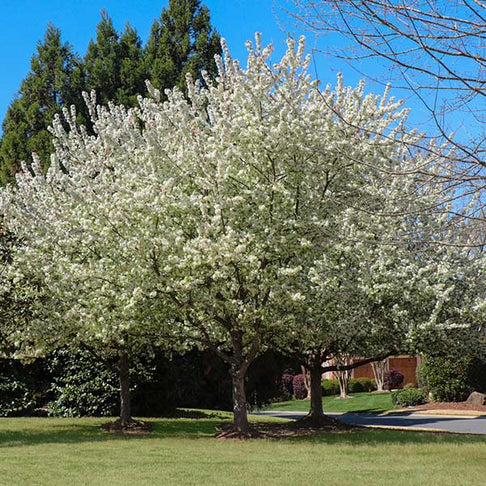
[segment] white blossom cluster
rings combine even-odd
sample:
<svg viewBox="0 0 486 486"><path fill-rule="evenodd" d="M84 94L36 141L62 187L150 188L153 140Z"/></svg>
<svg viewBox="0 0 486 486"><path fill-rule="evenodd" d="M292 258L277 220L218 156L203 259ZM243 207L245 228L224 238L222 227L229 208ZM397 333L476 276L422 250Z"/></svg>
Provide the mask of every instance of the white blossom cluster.
<svg viewBox="0 0 486 486"><path fill-rule="evenodd" d="M427 162L423 156L411 156L408 149L419 136L404 129L407 112L395 99L366 94L362 83L356 89L345 87L340 76L336 86L320 90L308 72L310 58L304 54L304 41L289 40L287 52L279 63L270 66L271 47L263 48L257 35L255 45L248 43L248 65L243 69L224 46L224 59L218 59L219 77L215 82L204 75L204 83L188 80L188 98L176 88L162 95L149 85L151 97L140 99L139 108L129 110L119 106L96 107L94 96L86 97L93 123L93 133L75 124L76 113L66 112L54 122L55 149L48 172L44 175L37 160L17 176L17 186L2 190L0 212L22 243L15 254L15 271L36 275L56 298L54 311L60 320L71 323L79 339L119 346L134 342L143 347L170 333L207 344L231 363L243 367L272 338L308 349L331 346L363 351L403 340L426 318L447 294L448 264L440 274L438 260L410 250L412 228L427 221L413 216L419 205L410 199L417 185L412 176L391 177L398 167L409 169Z"/></svg>

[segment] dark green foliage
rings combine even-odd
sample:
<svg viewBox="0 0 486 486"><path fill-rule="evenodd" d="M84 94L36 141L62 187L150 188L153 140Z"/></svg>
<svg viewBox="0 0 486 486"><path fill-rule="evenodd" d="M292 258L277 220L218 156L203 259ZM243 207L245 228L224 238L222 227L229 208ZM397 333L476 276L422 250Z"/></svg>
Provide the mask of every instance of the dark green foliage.
<svg viewBox="0 0 486 486"><path fill-rule="evenodd" d="M419 382L424 384L432 395L433 399L439 401L464 401L472 391L486 392L486 362L477 357L469 355L464 356L456 355L450 356L430 356L426 358L418 371Z"/></svg>
<svg viewBox="0 0 486 486"><path fill-rule="evenodd" d="M282 370L292 371L294 363L288 358L277 352L268 350L256 358L249 368L245 385L247 400L250 407L260 407L278 399L282 399L282 381L281 383ZM289 379L293 381L293 374L291 374ZM292 399L292 392L289 397L287 393L288 399Z"/></svg>
<svg viewBox="0 0 486 486"><path fill-rule="evenodd" d="M32 279L20 279L8 276L7 269L11 261L17 241L3 226L0 219L0 359L12 357L14 352L18 351L19 335L29 324L35 315L39 317L43 305L47 299L40 283ZM22 344L24 348L28 348L31 343L24 337Z"/></svg>
<svg viewBox="0 0 486 486"><path fill-rule="evenodd" d="M75 349L65 348L57 350L46 359L48 371L52 382L50 393L52 398L47 405L50 415L59 416L105 416L118 415L120 403L119 397L118 360L116 356L110 358L102 357L88 348L82 346ZM168 413L175 408L178 397L179 386L173 378L176 366L162 353L155 356L139 356L130 364L130 379L133 415L142 416L160 416Z"/></svg>
<svg viewBox="0 0 486 486"><path fill-rule="evenodd" d="M280 397L278 398L282 401L286 401L291 400L294 392L293 391L293 375L288 373L284 373L282 376L281 381L281 388L282 392Z"/></svg>
<svg viewBox="0 0 486 486"><path fill-rule="evenodd" d="M31 414L35 407L35 400L31 392L27 386L23 381L8 379L4 375L0 375L0 417L18 416Z"/></svg>
<svg viewBox="0 0 486 486"><path fill-rule="evenodd" d="M471 359L470 369L468 375L468 381L473 391L477 391L481 393L486 393L486 359L482 359L474 355Z"/></svg>
<svg viewBox="0 0 486 486"><path fill-rule="evenodd" d="M112 100L115 104L122 104L130 106L135 106L137 95L144 94L146 90L144 84L145 76L143 64L143 53L141 40L134 28L127 24L124 33L120 36L114 27L112 21L107 12L103 10L101 14L101 20L97 26L96 41L90 40L84 62L85 86L88 91L96 90L98 103L105 104Z"/></svg>
<svg viewBox="0 0 486 486"><path fill-rule="evenodd" d="M353 393L370 392L376 390L376 385L374 381L368 378L351 378L349 382L349 393ZM322 388L323 392L323 396L327 396L339 394L339 385L338 380L332 379L334 380L324 379L321 383Z"/></svg>
<svg viewBox="0 0 486 486"><path fill-rule="evenodd" d="M363 388L364 393L365 392L371 392L377 390L377 388L375 380L363 377L364 378L359 378L355 380L359 382L360 382Z"/></svg>
<svg viewBox="0 0 486 486"><path fill-rule="evenodd" d="M42 362L27 364L22 364L17 360L0 360L0 417L11 416L32 415L36 412L36 408L42 406L43 399L49 387L49 383Z"/></svg>
<svg viewBox="0 0 486 486"><path fill-rule="evenodd" d="M116 358L106 359L83 346L76 349L62 348L31 364L25 365L13 360L0 361L0 414L30 415L41 407L54 416L96 416L117 415L119 411L119 391ZM175 407L202 408L221 410L232 410L231 387L227 366L212 352L194 350L183 355L173 355L169 357L160 351L153 356L138 357L131 365L130 376L132 391L132 410L134 416L163 416L173 413ZM269 351L257 358L249 369L246 387L249 405L253 407L268 403L280 394L280 376L282 371L290 368L288 359L276 353Z"/></svg>
<svg viewBox="0 0 486 486"><path fill-rule="evenodd" d="M194 350L182 355L174 354L169 358L162 354L158 354L152 362L152 372L153 380L138 387L133 394L134 415L154 416L167 414L176 407L201 408L224 410L231 410L231 383L226 365L213 353Z"/></svg>
<svg viewBox="0 0 486 486"><path fill-rule="evenodd" d="M425 390L421 389L413 388L409 388L405 389L396 391L391 394L392 401L395 406L399 406L403 407L420 405L426 403L427 394Z"/></svg>
<svg viewBox="0 0 486 486"><path fill-rule="evenodd" d="M120 56L119 57L119 67L120 85L118 88L114 99L116 103L124 104L126 106L135 106L137 103L137 95L146 95L146 89L145 82L147 75L144 69L144 65L143 52L141 40L136 31L127 23L125 30L120 38L119 47Z"/></svg>
<svg viewBox="0 0 486 486"><path fill-rule="evenodd" d="M376 390L376 385L372 379L366 378L351 378L349 384L349 392L351 393L370 392Z"/></svg>
<svg viewBox="0 0 486 486"><path fill-rule="evenodd" d="M14 180L14 175L20 168L21 161L30 161L32 152L36 152L45 168L48 164L50 154L53 150L50 134L47 129L54 117L64 106L81 105L82 78L80 60L73 51L72 46L66 43L62 43L59 29L49 24L42 42L37 45L37 53L31 58L31 70L23 81L15 100L9 108L2 125L3 133L0 146L0 184L5 184Z"/></svg>
<svg viewBox="0 0 486 486"><path fill-rule="evenodd" d="M31 365L25 366L13 360L4 363L4 369L0 369L0 376L7 375L6 383L18 382L14 389L5 394L5 400L10 404L15 390L15 397L23 400L15 406L17 414L30 415L35 407L44 407L52 416L98 416L117 415L119 411L119 389L116 357L105 359L83 346L76 349L64 348L58 350ZM182 356L174 355L170 359L162 353L151 356L140 357L131 365L130 374L132 393L132 408L134 416L162 416L172 413L176 406L209 408L227 410L231 410L231 384L227 377L227 369L218 358L210 353L194 351ZM0 397L0 410L6 409Z"/></svg>
<svg viewBox="0 0 486 486"><path fill-rule="evenodd" d="M118 411L118 383L115 362L106 362L102 361L87 349L82 348L75 350L65 348L56 351L46 360L48 371L52 379L51 394L54 398L47 404L50 415L71 417L80 416L107 416L116 415Z"/></svg>
<svg viewBox="0 0 486 486"><path fill-rule="evenodd" d="M348 389L349 393L360 393L364 391L365 391L362 383L359 381L355 379L351 378L349 381L349 384Z"/></svg>
<svg viewBox="0 0 486 486"><path fill-rule="evenodd" d="M177 86L185 92L186 86L186 74L190 73L194 79L200 78L201 71L206 70L213 78L217 73L214 55L221 53L220 37L210 24L210 16L208 8L201 5L200 0L169 0L168 9L163 9L160 19L155 21L152 26L150 36L145 47L145 70L152 84L162 92L166 89Z"/></svg>
<svg viewBox="0 0 486 486"><path fill-rule="evenodd" d="M332 379L334 380L325 379L321 381L321 384L323 392L323 396L326 396L335 395L339 393L339 385L338 380Z"/></svg>

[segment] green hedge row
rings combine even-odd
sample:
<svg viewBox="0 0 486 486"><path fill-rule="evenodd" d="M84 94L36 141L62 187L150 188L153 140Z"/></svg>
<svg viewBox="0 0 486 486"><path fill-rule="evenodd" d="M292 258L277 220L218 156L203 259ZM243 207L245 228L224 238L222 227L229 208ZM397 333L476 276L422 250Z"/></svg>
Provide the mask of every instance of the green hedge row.
<svg viewBox="0 0 486 486"><path fill-rule="evenodd" d="M356 378L358 379L351 378L349 385L349 393L371 392L377 389L375 380L367 378ZM321 383L324 396L334 395L339 394L339 385L338 380L334 379L333 380L325 379Z"/></svg>

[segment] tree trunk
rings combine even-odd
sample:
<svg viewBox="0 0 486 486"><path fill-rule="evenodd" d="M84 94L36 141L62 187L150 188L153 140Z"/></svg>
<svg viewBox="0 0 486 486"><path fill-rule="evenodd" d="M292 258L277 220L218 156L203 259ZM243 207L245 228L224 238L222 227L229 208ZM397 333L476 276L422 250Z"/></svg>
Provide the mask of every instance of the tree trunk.
<svg viewBox="0 0 486 486"><path fill-rule="evenodd" d="M318 419L324 417L322 402L321 369L321 364L310 367L310 378L311 398L310 396L311 405L309 415L310 419Z"/></svg>
<svg viewBox="0 0 486 486"><path fill-rule="evenodd" d="M247 406L244 382L245 375L244 371L236 365L231 365L232 389L233 406L234 420L234 430L242 434L249 434L249 426L247 414Z"/></svg>
<svg viewBox="0 0 486 486"><path fill-rule="evenodd" d="M129 371L128 355L126 350L121 350L119 357L119 373L120 395L120 425L124 426L128 425L131 421L131 398L130 394Z"/></svg>
<svg viewBox="0 0 486 486"><path fill-rule="evenodd" d="M386 371L388 367L388 360L387 359L371 363L372 367L373 373L377 388L377 391L384 391L384 376Z"/></svg>
<svg viewBox="0 0 486 486"><path fill-rule="evenodd" d="M339 399L345 399L349 397L349 386L351 375L351 370L339 370L335 372L338 380L340 392ZM342 365L351 365L351 359L342 360Z"/></svg>
<svg viewBox="0 0 486 486"><path fill-rule="evenodd" d="M345 399L349 397L348 392L349 388L350 374L348 371L339 371L335 373L337 376L338 381L339 385L340 393L339 399Z"/></svg>
<svg viewBox="0 0 486 486"><path fill-rule="evenodd" d="M304 386L306 390L307 394L305 400L310 400L311 398L311 391L310 378L310 374L306 367L303 365L301 365L301 368L304 382Z"/></svg>

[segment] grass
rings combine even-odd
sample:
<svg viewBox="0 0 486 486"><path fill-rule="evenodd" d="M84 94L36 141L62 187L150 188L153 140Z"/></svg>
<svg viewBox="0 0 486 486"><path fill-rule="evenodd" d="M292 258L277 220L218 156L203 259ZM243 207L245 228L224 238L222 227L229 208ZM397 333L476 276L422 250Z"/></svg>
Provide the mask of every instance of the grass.
<svg viewBox="0 0 486 486"><path fill-rule="evenodd" d="M481 437L380 430L375 429L279 440L221 441L213 438L218 423L229 418L229 414L203 413L202 418L154 419L155 429L149 436L123 437L102 432L99 425L107 419L92 418L72 419L44 418L0 418L0 484L9 486L64 485L224 485L335 485L432 485L451 486L483 484L486 473L486 437Z"/></svg>
<svg viewBox="0 0 486 486"><path fill-rule="evenodd" d="M358 393L350 395L349 398L342 400L335 396L329 396L323 397L323 407L325 412L383 412L394 408L391 399L391 393ZM310 404L308 400L292 400L290 401L274 403L264 408L266 410L291 411L308 411Z"/></svg>

